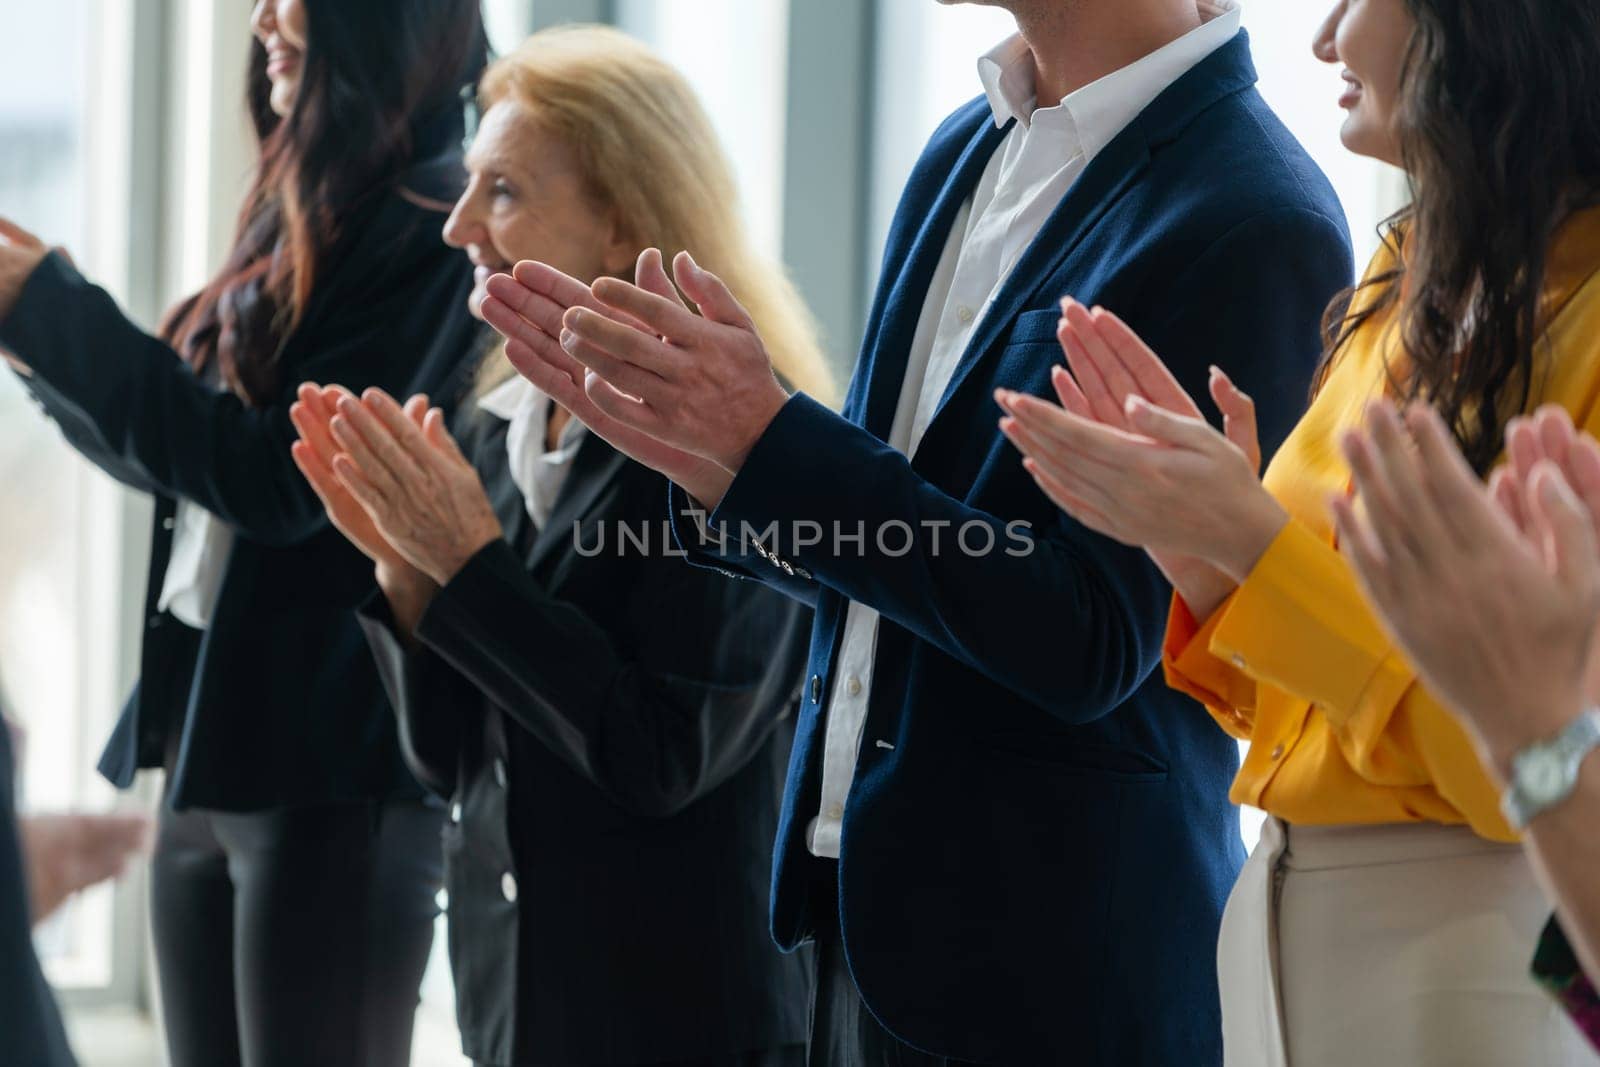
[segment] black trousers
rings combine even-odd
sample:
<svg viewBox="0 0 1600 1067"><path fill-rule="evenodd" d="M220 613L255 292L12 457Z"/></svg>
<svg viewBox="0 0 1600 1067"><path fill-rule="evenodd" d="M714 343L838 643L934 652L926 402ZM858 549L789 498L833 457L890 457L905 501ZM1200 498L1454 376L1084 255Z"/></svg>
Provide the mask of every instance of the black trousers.
<svg viewBox="0 0 1600 1067"><path fill-rule="evenodd" d="M810 1040L807 1052L807 1067L966 1067L963 1062L926 1053L902 1042L879 1023L862 1001L846 961L837 909L838 887L837 864L831 861L817 861L825 869L811 898L820 906L815 943L815 975L810 1014Z"/></svg>
<svg viewBox="0 0 1600 1067"><path fill-rule="evenodd" d="M407 1064L420 983L432 945L437 893L442 884L441 813L418 803L357 803L240 814L162 809L151 872L152 926L171 1067L395 1067Z"/></svg>

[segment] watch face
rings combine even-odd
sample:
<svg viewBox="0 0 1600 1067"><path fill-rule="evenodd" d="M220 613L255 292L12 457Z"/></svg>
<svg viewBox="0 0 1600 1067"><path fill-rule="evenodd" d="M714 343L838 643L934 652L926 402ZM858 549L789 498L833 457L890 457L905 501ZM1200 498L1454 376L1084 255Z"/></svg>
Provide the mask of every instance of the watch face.
<svg viewBox="0 0 1600 1067"><path fill-rule="evenodd" d="M1536 801L1546 801L1559 796L1567 784L1565 762L1558 753L1548 750L1538 750L1528 753L1528 759L1519 776L1523 787Z"/></svg>

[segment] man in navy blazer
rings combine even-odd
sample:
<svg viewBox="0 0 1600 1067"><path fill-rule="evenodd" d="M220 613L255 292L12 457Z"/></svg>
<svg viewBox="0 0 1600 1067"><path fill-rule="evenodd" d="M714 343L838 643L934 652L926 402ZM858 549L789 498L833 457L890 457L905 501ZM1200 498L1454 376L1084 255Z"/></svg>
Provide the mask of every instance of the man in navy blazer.
<svg viewBox="0 0 1600 1067"><path fill-rule="evenodd" d="M1146 555L1090 533L1048 504L998 430L997 387L1048 396L1062 295L1114 309L1164 356L1195 396L1215 361L1256 398L1268 454L1302 411L1327 303L1352 277L1344 214L1325 178L1257 95L1248 42L1233 3L1014 0L1020 32L979 64L986 95L957 111L936 132L909 181L892 228L859 362L841 414L777 386L745 313L717 280L680 255L674 277L699 314L666 293L605 279L587 291L536 263L494 281L485 315L509 337L508 354L524 373L616 445L673 477L675 532L695 562L775 585L817 609L776 853L771 920L780 944L818 943L812 1063L1208 1064L1222 1059L1214 948L1224 901L1244 856L1227 786L1238 765L1235 745L1156 674L1170 591Z"/></svg>

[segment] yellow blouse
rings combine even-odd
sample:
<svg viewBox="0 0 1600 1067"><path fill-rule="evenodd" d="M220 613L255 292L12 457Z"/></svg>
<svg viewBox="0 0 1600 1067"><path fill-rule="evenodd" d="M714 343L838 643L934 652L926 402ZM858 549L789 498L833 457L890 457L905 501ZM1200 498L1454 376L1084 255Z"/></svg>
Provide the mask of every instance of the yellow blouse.
<svg viewBox="0 0 1600 1067"><path fill-rule="evenodd" d="M1201 700L1226 732L1252 743L1230 794L1234 802L1254 805L1293 824L1356 824L1417 821L1470 825L1480 836L1506 842L1516 838L1499 811L1498 796L1463 728L1423 687L1368 608L1336 540L1327 499L1351 485L1338 443L1341 432L1362 423L1365 404L1385 388L1385 357L1396 363L1398 344L1393 312L1368 320L1341 355L1306 414L1280 448L1263 482L1292 518L1234 594L1202 625L1175 596L1163 652L1168 684ZM1575 214L1556 234L1547 275L1544 311L1550 328L1532 390L1534 404L1559 403L1589 432L1600 434L1600 208ZM1374 259L1369 276L1393 264L1387 248Z"/></svg>

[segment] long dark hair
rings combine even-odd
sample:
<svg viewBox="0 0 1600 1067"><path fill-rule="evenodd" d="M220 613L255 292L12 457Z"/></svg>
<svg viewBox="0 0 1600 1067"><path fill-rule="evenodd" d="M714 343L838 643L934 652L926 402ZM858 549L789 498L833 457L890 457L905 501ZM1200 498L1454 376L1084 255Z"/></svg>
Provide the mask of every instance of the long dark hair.
<svg viewBox="0 0 1600 1067"><path fill-rule="evenodd" d="M215 361L223 382L249 404L265 404L278 389L278 358L283 342L301 321L324 259L341 235L341 222L358 202L389 189L415 158L420 132L459 121L462 92L475 84L488 59L478 0L306 0L307 41L297 98L289 115L281 118L270 109L266 49L252 38L246 100L259 148L259 161L238 221L234 243L223 267L209 285L171 311L160 332L199 373Z"/></svg>
<svg viewBox="0 0 1600 1067"><path fill-rule="evenodd" d="M1327 353L1317 384L1352 335L1374 316L1398 307L1405 367L1389 367L1391 383L1403 402L1425 400L1440 409L1473 467L1485 473L1503 447L1504 423L1528 406L1534 386L1536 350L1547 324L1541 318L1541 294L1553 234L1569 213L1592 200L1600 180L1600 0L1404 0L1416 23L1403 64L1398 120L1403 165L1412 186L1412 204L1385 222L1383 238L1397 253L1397 266L1336 299L1326 321Z"/></svg>

